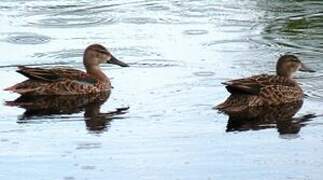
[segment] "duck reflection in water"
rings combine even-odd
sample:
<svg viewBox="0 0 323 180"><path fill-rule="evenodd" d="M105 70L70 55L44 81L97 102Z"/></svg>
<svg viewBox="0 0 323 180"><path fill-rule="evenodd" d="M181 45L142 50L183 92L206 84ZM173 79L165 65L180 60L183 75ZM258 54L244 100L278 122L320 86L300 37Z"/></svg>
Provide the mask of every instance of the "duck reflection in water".
<svg viewBox="0 0 323 180"><path fill-rule="evenodd" d="M270 128L277 128L277 130L280 135L291 134L298 134L301 128L306 125L306 122L311 120L315 116L312 114L305 115L301 117L293 117L300 109L302 107L303 101L299 101L291 103L275 106L259 107L249 108L245 110L240 112L228 113L229 118L226 131L228 132L237 131L258 130Z"/></svg>
<svg viewBox="0 0 323 180"><path fill-rule="evenodd" d="M28 123L28 120L32 120L40 117L56 115L64 115L78 113L84 111L84 119L87 129L92 132L97 132L99 133L105 131L110 124L110 121L119 117L115 117L115 115L124 114L130 107L119 108L114 111L109 112L105 113L100 112L100 107L108 100L111 91L110 91L100 93L84 95L58 96L22 96L13 101L7 101L5 105L21 107L27 110L19 118L18 123Z"/></svg>

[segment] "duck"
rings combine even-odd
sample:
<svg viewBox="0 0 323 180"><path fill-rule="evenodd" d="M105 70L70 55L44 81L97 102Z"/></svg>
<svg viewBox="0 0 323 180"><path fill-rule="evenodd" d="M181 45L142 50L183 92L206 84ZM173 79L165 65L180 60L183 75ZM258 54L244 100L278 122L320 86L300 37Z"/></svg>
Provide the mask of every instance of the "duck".
<svg viewBox="0 0 323 180"><path fill-rule="evenodd" d="M17 72L28 78L28 79L3 90L13 92L25 96L39 96L46 95L44 96L59 95L81 95L98 93L110 91L112 87L110 80L100 68L100 64L107 63L118 65L122 67L128 67L129 65L115 58L103 45L97 44L90 44L85 50L83 54L83 64L86 70L86 72L76 69L63 67L49 68L18 66Z"/></svg>
<svg viewBox="0 0 323 180"><path fill-rule="evenodd" d="M274 75L265 74L255 75L250 77L226 81L228 82L222 82L222 83L230 94L230 96L223 102L213 108L222 112L227 113L232 113L245 111L249 108L255 107L278 106L276 105L286 104L298 101L302 101L304 97L304 93L302 89L297 82L293 79L293 75L296 71L311 72L316 72L301 62L297 56L289 54L287 54L279 57L279 58L276 64L276 74Z"/></svg>

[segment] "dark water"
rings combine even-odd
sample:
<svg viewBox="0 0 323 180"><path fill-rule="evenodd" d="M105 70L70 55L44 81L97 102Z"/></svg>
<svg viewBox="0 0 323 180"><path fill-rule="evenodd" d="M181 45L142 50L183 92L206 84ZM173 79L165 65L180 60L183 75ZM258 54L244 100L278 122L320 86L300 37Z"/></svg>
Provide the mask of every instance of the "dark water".
<svg viewBox="0 0 323 180"><path fill-rule="evenodd" d="M321 118L323 101L323 2L294 0L284 1L244 0L202 1L97 1L85 0L33 1L5 0L0 3L0 61L1 89L23 80L22 76L14 72L16 65L67 66L82 68L81 58L83 49L91 43L101 43L107 46L115 56L130 64L131 68L122 68L103 65L104 72L111 78L114 88L108 100L99 105L83 107L68 113L46 114L44 111L42 116L27 116L24 108L5 106L5 101L13 101L18 95L1 91L0 152L0 179L186 179L321 179L323 166L323 118ZM217 112L211 108L225 99L228 94L220 82L230 79L266 72L273 73L275 62L279 55L288 52L296 54L306 63L318 72L312 74L298 73L296 77L301 84L307 96L302 107L289 127L297 127L296 131L281 131L281 124L273 123L246 122L246 125L235 125L233 130L227 116ZM131 106L127 113L90 120L85 114L96 112L110 112L116 108ZM315 114L319 116L301 122L296 118Z"/></svg>

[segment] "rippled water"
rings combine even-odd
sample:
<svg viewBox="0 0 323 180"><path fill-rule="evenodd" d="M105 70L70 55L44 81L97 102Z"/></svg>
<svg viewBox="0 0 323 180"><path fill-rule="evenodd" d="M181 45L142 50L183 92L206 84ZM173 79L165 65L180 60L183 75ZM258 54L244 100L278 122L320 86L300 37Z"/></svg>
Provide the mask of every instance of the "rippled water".
<svg viewBox="0 0 323 180"><path fill-rule="evenodd" d="M100 112L108 112L120 107L131 106L127 113L108 118L104 117L92 120L85 115L87 111L81 108L70 113L35 116L27 116L23 108L4 106L5 101L13 101L18 95L1 91L0 152L0 179L264 179L321 179L323 163L322 157L323 139L322 127L323 81L323 2L312 0L306 1L294 0L284 1L244 0L236 1L232 0L212 1L202 0L180 1L104 1L82 0L37 1L3 0L0 4L0 74L2 78L1 89L25 79L14 71L17 65L58 66L70 66L83 69L81 59L83 48L92 43L101 43L107 46L115 56L131 65L128 69L103 65L103 69L112 80L114 88L108 100L100 108ZM305 63L314 68L317 72L313 74L298 73L296 77L301 84L307 96L301 109L295 116L296 118L313 114L319 116L306 121L293 122L298 131L291 133L282 133L278 124L261 124L251 123L228 131L230 124L227 116L210 109L216 104L224 100L228 94L220 82L230 79L266 72L273 72L276 59L286 52L297 54Z"/></svg>

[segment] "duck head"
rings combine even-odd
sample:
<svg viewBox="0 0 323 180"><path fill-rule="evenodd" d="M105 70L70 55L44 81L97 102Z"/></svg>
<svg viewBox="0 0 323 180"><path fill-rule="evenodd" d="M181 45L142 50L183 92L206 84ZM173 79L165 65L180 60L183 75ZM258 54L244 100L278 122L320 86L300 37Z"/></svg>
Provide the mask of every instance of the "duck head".
<svg viewBox="0 0 323 180"><path fill-rule="evenodd" d="M92 44L85 49L83 57L83 63L86 68L93 67L97 67L101 64L104 63L108 63L118 65L122 67L128 67L129 65L121 61L116 58L103 46L99 44Z"/></svg>
<svg viewBox="0 0 323 180"><path fill-rule="evenodd" d="M293 73L294 73L299 70L299 71L308 72L316 72L306 66L294 55L282 55L278 60L276 67L276 71L278 76L291 77Z"/></svg>

